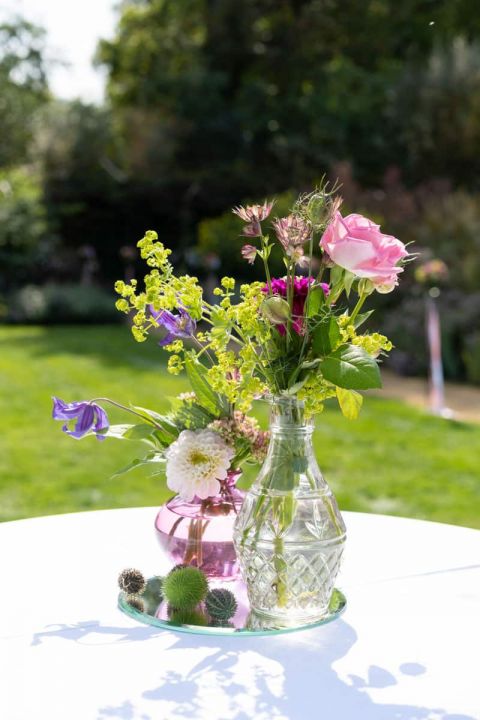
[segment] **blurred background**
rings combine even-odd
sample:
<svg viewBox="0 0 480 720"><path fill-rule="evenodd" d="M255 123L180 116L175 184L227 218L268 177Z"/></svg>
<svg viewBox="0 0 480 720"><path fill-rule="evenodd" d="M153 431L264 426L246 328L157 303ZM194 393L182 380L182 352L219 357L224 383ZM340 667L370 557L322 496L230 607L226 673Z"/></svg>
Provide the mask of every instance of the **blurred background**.
<svg viewBox="0 0 480 720"><path fill-rule="evenodd" d="M240 255L240 222L230 213L233 205L277 197L277 214L286 212L297 193L310 190L324 174L341 182L345 210L366 214L420 253L419 260L407 268L395 293L376 297L375 327L386 333L396 346L386 364L385 394L371 398L360 421L350 424L329 408L319 421L317 440L320 463L344 508L409 515L480 527L480 312L480 16L475 0L303 0L87 0L74 7L59 0L0 2L0 431L0 518L4 520L39 514L116 506L158 504L165 498L164 482L140 470L112 481L112 472L132 457L132 446L69 441L49 419L51 394L70 400L107 395L121 401L165 409L166 397L183 389L182 380L165 376L162 355L154 343L137 347L114 304L113 281L145 274L136 256L136 243L146 229L156 229L178 267L201 278L208 289L223 273L249 277ZM431 416L412 406L425 404L428 367L424 301L433 294L440 313L444 371L448 382L447 402L457 412L453 421ZM417 268L434 259L443 261L434 272L419 273Z"/></svg>

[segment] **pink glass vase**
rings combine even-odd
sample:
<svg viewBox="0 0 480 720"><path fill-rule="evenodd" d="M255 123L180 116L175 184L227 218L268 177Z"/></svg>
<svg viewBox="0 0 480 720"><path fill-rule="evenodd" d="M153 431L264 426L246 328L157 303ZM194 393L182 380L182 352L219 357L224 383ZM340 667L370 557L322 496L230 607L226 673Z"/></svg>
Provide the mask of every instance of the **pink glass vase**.
<svg viewBox="0 0 480 720"><path fill-rule="evenodd" d="M233 542L233 528L237 514L243 503L244 493L235 486L241 471L229 471L227 479L221 482L221 488L218 495L203 500L196 498L191 502L184 501L178 495L171 498L160 509L155 520L155 527L161 548L170 556L173 564L183 563L200 568L208 577L226 580L235 579L239 574L239 567Z"/></svg>

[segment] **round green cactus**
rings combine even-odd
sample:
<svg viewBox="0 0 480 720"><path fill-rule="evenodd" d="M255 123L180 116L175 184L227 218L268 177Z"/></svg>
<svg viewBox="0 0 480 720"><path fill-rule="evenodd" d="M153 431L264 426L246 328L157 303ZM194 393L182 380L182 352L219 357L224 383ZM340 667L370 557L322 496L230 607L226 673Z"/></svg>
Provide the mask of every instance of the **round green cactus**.
<svg viewBox="0 0 480 720"><path fill-rule="evenodd" d="M234 595L230 590L222 588L216 588L207 593L205 604L206 609L210 616L216 620L223 621L228 621L235 614L237 607L237 602Z"/></svg>
<svg viewBox="0 0 480 720"><path fill-rule="evenodd" d="M199 569L188 566L189 567L180 568L166 577L163 583L163 592L164 596L171 605L179 610L193 609L197 605L204 600L208 590L208 583L205 576Z"/></svg>
<svg viewBox="0 0 480 720"><path fill-rule="evenodd" d="M181 625L186 625L207 626L207 619L204 613L203 613L198 609L173 609L169 614L170 620L175 623Z"/></svg>

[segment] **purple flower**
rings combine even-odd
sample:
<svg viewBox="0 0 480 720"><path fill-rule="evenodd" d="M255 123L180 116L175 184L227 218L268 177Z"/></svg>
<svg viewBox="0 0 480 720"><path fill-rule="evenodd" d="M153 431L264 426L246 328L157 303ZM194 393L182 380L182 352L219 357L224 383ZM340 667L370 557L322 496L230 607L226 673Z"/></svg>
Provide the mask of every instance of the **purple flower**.
<svg viewBox="0 0 480 720"><path fill-rule="evenodd" d="M107 430L109 426L108 418L104 409L95 403L86 401L79 402L67 403L56 397L53 397L53 408L52 417L56 420L63 420L67 421L62 428L63 432L77 439L80 439L93 430L98 440L104 440L105 438L101 431ZM74 430L69 430L68 423L76 419Z"/></svg>
<svg viewBox="0 0 480 720"><path fill-rule="evenodd" d="M152 311L152 316L157 323L167 331L167 335L158 343L162 347L171 343L178 338L188 338L193 336L196 328L196 321L181 307L177 316L166 309L160 312Z"/></svg>
<svg viewBox="0 0 480 720"><path fill-rule="evenodd" d="M300 336L304 331L304 308L310 285L315 282L314 277L294 277L293 286L292 328ZM273 278L271 282L271 287L273 296L287 297L287 281L283 278ZM318 283L325 295L329 295L330 289L328 283ZM281 335L285 335L286 331L285 325L280 324L276 326ZM266 294L270 291L266 284L261 291Z"/></svg>

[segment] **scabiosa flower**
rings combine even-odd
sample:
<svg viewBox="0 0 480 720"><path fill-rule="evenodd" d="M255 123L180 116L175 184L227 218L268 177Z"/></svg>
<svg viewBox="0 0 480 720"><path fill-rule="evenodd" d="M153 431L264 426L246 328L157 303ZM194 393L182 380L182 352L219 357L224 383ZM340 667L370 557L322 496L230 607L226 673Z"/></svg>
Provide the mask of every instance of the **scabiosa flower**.
<svg viewBox="0 0 480 720"><path fill-rule="evenodd" d="M302 334L304 327L304 308L310 285L316 281L313 277L296 277L294 280L294 285L292 315L292 328L298 334ZM282 278L280 279L272 279L271 284L272 294L287 298L287 280ZM276 327L282 336L286 334L286 326L283 324L277 324ZM320 283L324 293L328 296L329 290L329 286L325 283ZM266 285L261 290L266 294L270 291Z"/></svg>
<svg viewBox="0 0 480 720"><path fill-rule="evenodd" d="M95 403L87 401L67 403L57 397L53 397L53 408L52 415L53 419L66 421L62 428L63 432L77 439L82 438L91 431L94 432L98 440L105 440L103 432L109 428L109 423L107 415L104 409ZM69 429L69 422L76 421L73 431Z"/></svg>
<svg viewBox="0 0 480 720"><path fill-rule="evenodd" d="M196 327L196 322L185 309L179 307L179 313L177 316L166 309L158 313L153 310L152 316L158 325L167 330L167 334L159 343L160 346L168 345L178 338L189 338L194 335Z"/></svg>
<svg viewBox="0 0 480 720"><path fill-rule="evenodd" d="M245 207L241 206L233 208L232 212L242 219L244 222L251 223L259 223L266 219L269 216L274 204L274 201L269 202L265 201L263 205L254 205Z"/></svg>
<svg viewBox="0 0 480 720"><path fill-rule="evenodd" d="M257 250L253 245L247 244L242 247L241 251L242 257L246 260L251 264L253 264L255 260L257 254Z"/></svg>
<svg viewBox="0 0 480 720"><path fill-rule="evenodd" d="M220 490L220 481L225 480L235 451L216 432L207 429L195 431L185 430L181 432L177 440L171 444L165 452L166 460L166 477L168 487L179 494L185 501L190 502L196 497L203 499L216 495Z"/></svg>

